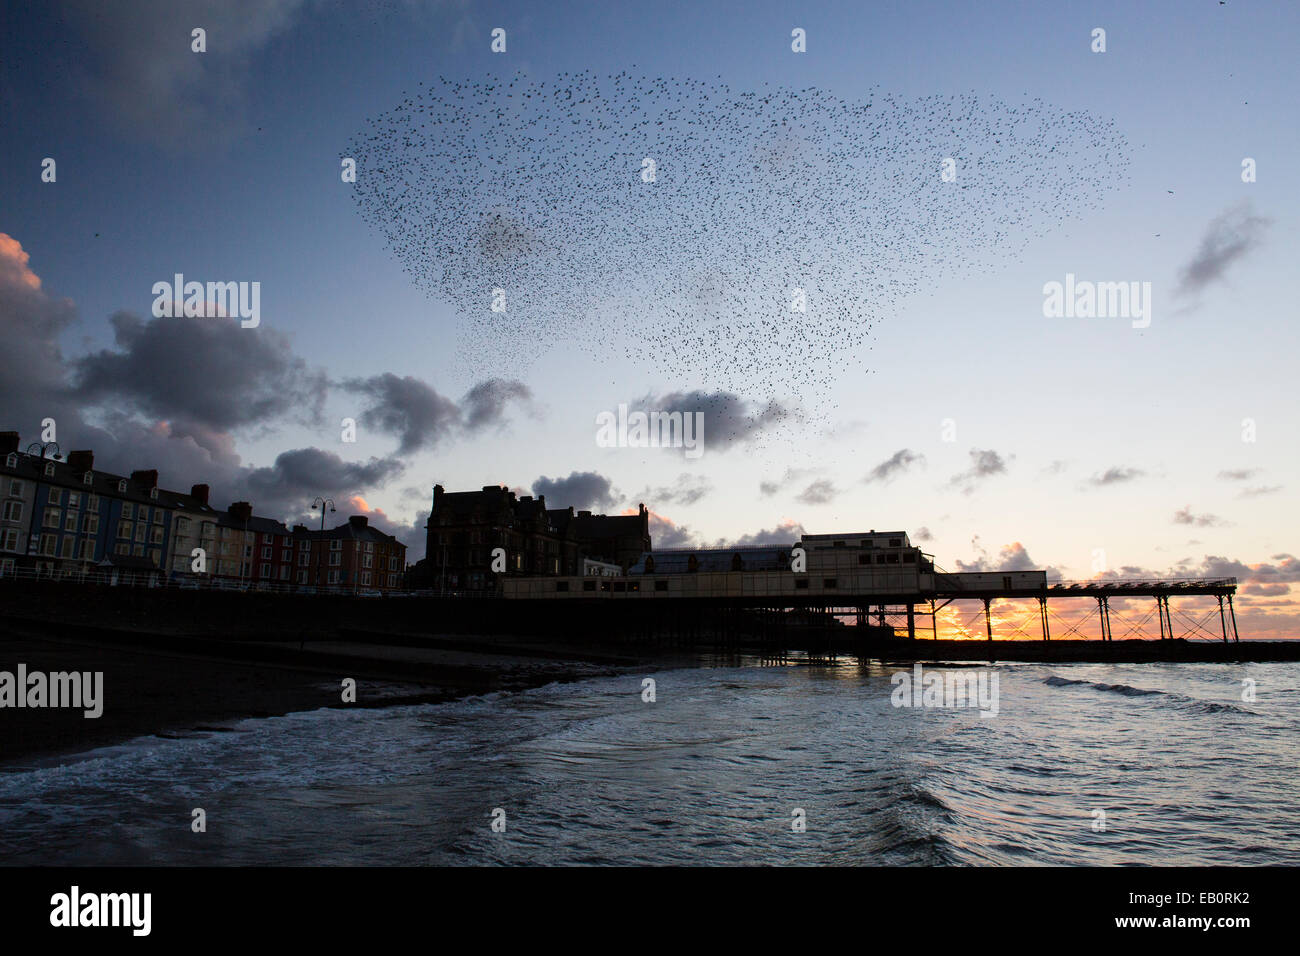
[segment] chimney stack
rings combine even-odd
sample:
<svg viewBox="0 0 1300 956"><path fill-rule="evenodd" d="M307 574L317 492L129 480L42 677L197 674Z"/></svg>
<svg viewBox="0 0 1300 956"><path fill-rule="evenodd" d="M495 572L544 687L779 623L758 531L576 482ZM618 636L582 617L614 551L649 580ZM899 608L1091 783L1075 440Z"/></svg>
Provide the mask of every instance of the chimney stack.
<svg viewBox="0 0 1300 956"><path fill-rule="evenodd" d="M18 450L20 439L20 434L16 431L5 431L0 433L0 454L7 454Z"/></svg>
<svg viewBox="0 0 1300 956"><path fill-rule="evenodd" d="M252 516L252 508L250 502L233 502L228 509L228 513L236 520L242 522L246 522L250 520Z"/></svg>
<svg viewBox="0 0 1300 956"><path fill-rule="evenodd" d="M67 462L74 472L80 475L86 472L93 470L93 452L90 450L73 450L68 454Z"/></svg>
<svg viewBox="0 0 1300 956"><path fill-rule="evenodd" d="M137 470L131 473L131 480L133 484L137 484L146 489L157 487L158 481L158 471L155 469Z"/></svg>
<svg viewBox="0 0 1300 956"><path fill-rule="evenodd" d="M190 495L200 502L204 506L208 505L209 501L210 487L206 484L197 484L192 486Z"/></svg>
<svg viewBox="0 0 1300 956"><path fill-rule="evenodd" d="M359 530L368 526L368 517L364 515L353 515L348 518L349 524L355 529Z"/></svg>

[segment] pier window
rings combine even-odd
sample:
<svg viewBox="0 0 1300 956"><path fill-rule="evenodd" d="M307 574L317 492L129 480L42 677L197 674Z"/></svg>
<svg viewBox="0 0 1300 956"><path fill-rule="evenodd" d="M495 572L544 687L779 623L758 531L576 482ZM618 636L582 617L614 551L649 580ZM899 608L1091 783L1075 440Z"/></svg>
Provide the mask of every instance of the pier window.
<svg viewBox="0 0 1300 956"><path fill-rule="evenodd" d="M655 592L667 592L669 589L669 582L666 580L655 580Z"/></svg>
<svg viewBox="0 0 1300 956"><path fill-rule="evenodd" d="M876 554L876 564L882 564L886 563L886 554Z"/></svg>
<svg viewBox="0 0 1300 956"><path fill-rule="evenodd" d="M889 538L889 547L902 547L902 538Z"/></svg>
<svg viewBox="0 0 1300 956"><path fill-rule="evenodd" d="M795 581L795 589L808 589L809 585L807 578L797 578Z"/></svg>
<svg viewBox="0 0 1300 956"><path fill-rule="evenodd" d="M583 580L583 592L594 592L596 589L596 580Z"/></svg>
<svg viewBox="0 0 1300 956"><path fill-rule="evenodd" d="M837 578L827 578L823 580L823 589L837 589Z"/></svg>
<svg viewBox="0 0 1300 956"><path fill-rule="evenodd" d="M903 563L916 563L916 556L915 552L907 552L903 554Z"/></svg>
<svg viewBox="0 0 1300 956"><path fill-rule="evenodd" d="M900 563L900 557L898 553L892 553L887 556L888 560L888 563L892 563L896 564Z"/></svg>
<svg viewBox="0 0 1300 956"><path fill-rule="evenodd" d="M858 565L865 565L870 564L871 560L871 556L866 554L862 554L858 556Z"/></svg>

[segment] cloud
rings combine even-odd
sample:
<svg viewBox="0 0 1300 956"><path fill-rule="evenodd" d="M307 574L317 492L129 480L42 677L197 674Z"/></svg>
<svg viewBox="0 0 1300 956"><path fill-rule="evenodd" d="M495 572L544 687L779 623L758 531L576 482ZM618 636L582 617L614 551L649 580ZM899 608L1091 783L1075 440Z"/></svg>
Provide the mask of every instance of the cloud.
<svg viewBox="0 0 1300 956"><path fill-rule="evenodd" d="M1118 466L1109 468L1103 473L1095 474L1088 479L1089 484L1100 487L1129 482L1143 476L1145 472L1136 468Z"/></svg>
<svg viewBox="0 0 1300 956"><path fill-rule="evenodd" d="M731 539L718 539L712 547L719 548L771 546L776 545L790 545L797 542L806 531L802 524L791 519L784 519L773 528L760 530Z"/></svg>
<svg viewBox="0 0 1300 956"><path fill-rule="evenodd" d="M686 526L677 524L667 517L650 510L648 518L649 530L653 548L657 550L695 547L694 536Z"/></svg>
<svg viewBox="0 0 1300 956"><path fill-rule="evenodd" d="M923 526L916 529L910 537L916 541L925 542L933 540L933 536L928 527Z"/></svg>
<svg viewBox="0 0 1300 956"><path fill-rule="evenodd" d="M1208 286L1224 278L1229 267L1262 243L1264 233L1273 220L1253 214L1249 201L1242 201L1222 213L1210 222L1195 255L1181 270L1178 284L1175 289L1175 295L1181 298L1196 297Z"/></svg>
<svg viewBox="0 0 1300 956"><path fill-rule="evenodd" d="M246 133L248 91L253 57L295 21L304 0L134 0L129 3L107 4L94 0L62 0L60 19L84 40L84 48L77 50L76 67L84 93L122 128L168 150L210 149L214 143L228 142ZM191 31L198 26L207 31L207 53L192 52Z"/></svg>
<svg viewBox="0 0 1300 956"><path fill-rule="evenodd" d="M819 505L828 503L834 500L838 492L832 482L827 479L819 479L810 484L796 496L796 500L802 503L810 505Z"/></svg>
<svg viewBox="0 0 1300 956"><path fill-rule="evenodd" d="M687 392L674 392L661 395L647 394L638 403L629 403L629 412L638 410L690 414L699 413L703 415L703 441L705 446L719 450L754 438L767 429L779 424L798 413L773 399L764 404L748 401L731 392L723 391L710 392L695 390Z"/></svg>
<svg viewBox="0 0 1300 956"><path fill-rule="evenodd" d="M660 504L672 504L686 506L694 504L706 497L713 489L711 482L706 478L682 472L673 486L663 486L656 488L647 488L638 496L638 500Z"/></svg>
<svg viewBox="0 0 1300 956"><path fill-rule="evenodd" d="M256 513L270 516L303 515L315 496L333 497L336 502L381 486L403 472L403 463L392 459L371 458L366 462L347 462L334 453L315 448L302 448L281 453L270 466L248 469L238 477L238 486L254 504Z"/></svg>
<svg viewBox="0 0 1300 956"><path fill-rule="evenodd" d="M889 458L874 467L863 480L867 483L880 481L887 482L906 471L914 464L925 462L924 456L909 449L900 449Z"/></svg>
<svg viewBox="0 0 1300 956"><path fill-rule="evenodd" d="M1034 561L1022 543L1017 541L1001 546L997 557L990 557L977 536L972 539L972 546L977 552L977 558L971 562L964 562L959 559L954 561L957 572L1009 572L1035 570L1046 570L1048 581L1059 581L1062 577L1060 570L1052 566L1043 566Z"/></svg>
<svg viewBox="0 0 1300 956"><path fill-rule="evenodd" d="M370 402L361 415L360 421L366 426L399 437L398 454L407 454L434 446L457 430L461 422L462 411L455 402L443 396L422 380L409 376L400 377L390 372L364 379L347 379L340 384L345 390L365 396Z"/></svg>
<svg viewBox="0 0 1300 956"><path fill-rule="evenodd" d="M272 329L245 330L234 318L153 318L147 321L126 312L117 312L110 319L117 348L89 354L73 362L76 396L89 403L111 402L118 407L123 403L149 417L177 418L218 430L263 423L287 416L309 423L319 420L329 384L324 372L310 369L304 360L294 354L286 337Z"/></svg>
<svg viewBox="0 0 1300 956"><path fill-rule="evenodd" d="M1197 515L1192 513L1189 506L1174 512L1173 522L1177 524L1210 527L1219 526L1225 523L1215 515L1209 514Z"/></svg>
<svg viewBox="0 0 1300 956"><path fill-rule="evenodd" d="M1284 486L1278 485L1273 486L1258 486L1247 488L1242 490L1237 497L1242 498L1258 497L1277 493L1282 490Z"/></svg>
<svg viewBox="0 0 1300 956"><path fill-rule="evenodd" d="M1259 469L1240 469L1236 470L1223 470L1219 472L1217 477L1223 480L1234 481L1243 481L1248 480L1259 473Z"/></svg>
<svg viewBox="0 0 1300 956"><path fill-rule="evenodd" d="M548 509L556 509L571 506L579 510L599 511L613 506L617 501L610 479L595 472L580 472L574 471L566 478L550 479L542 475L532 483L533 495L546 496Z"/></svg>
<svg viewBox="0 0 1300 956"><path fill-rule="evenodd" d="M427 537L426 523L430 514L430 509L420 510L410 522L404 522L390 518L382 509L373 507L359 494L350 496L338 503L339 516L356 514L367 516L369 525L384 533L391 535L407 547L406 556L407 563L413 564L425 556Z"/></svg>
<svg viewBox="0 0 1300 956"><path fill-rule="evenodd" d="M786 470L784 474L780 479L760 481L759 489L762 496L767 497L773 496L780 492L783 488L791 483L809 475L814 474L814 470L790 468Z"/></svg>
<svg viewBox="0 0 1300 956"><path fill-rule="evenodd" d="M991 476L1007 473L1006 461L994 450L971 449L969 453L972 460L972 467L966 471L953 476L949 483L953 487L960 487L965 494L970 494L979 482Z"/></svg>

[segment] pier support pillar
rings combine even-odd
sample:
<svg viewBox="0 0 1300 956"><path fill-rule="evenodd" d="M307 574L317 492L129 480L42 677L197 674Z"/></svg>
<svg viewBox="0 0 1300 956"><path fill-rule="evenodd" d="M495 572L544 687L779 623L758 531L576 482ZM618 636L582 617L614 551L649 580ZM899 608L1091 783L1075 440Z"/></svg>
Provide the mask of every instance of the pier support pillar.
<svg viewBox="0 0 1300 956"><path fill-rule="evenodd" d="M1220 613L1222 633L1224 642L1228 643L1227 627L1224 606L1223 594L1219 594L1218 597L1218 604Z"/></svg>
<svg viewBox="0 0 1300 956"><path fill-rule="evenodd" d="M1050 641L1050 631L1048 615L1047 601L1047 597L1039 597L1040 609L1040 620L1042 633L1044 641Z"/></svg>
<svg viewBox="0 0 1300 956"><path fill-rule="evenodd" d="M1235 617L1235 612L1233 608L1231 592L1228 595L1228 604L1229 612L1233 629L1233 642L1239 642L1239 639Z"/></svg>
<svg viewBox="0 0 1300 956"><path fill-rule="evenodd" d="M986 621L987 637L989 641L993 640L991 625L990 604L991 602L989 598L983 598L984 613Z"/></svg>
<svg viewBox="0 0 1300 956"><path fill-rule="evenodd" d="M914 605L910 603L907 606L907 622L908 640L915 640L915 628Z"/></svg>
<svg viewBox="0 0 1300 956"><path fill-rule="evenodd" d="M1156 595L1157 607L1157 611L1159 619L1160 633L1160 638L1162 641L1166 639L1166 635L1162 599L1161 595Z"/></svg>

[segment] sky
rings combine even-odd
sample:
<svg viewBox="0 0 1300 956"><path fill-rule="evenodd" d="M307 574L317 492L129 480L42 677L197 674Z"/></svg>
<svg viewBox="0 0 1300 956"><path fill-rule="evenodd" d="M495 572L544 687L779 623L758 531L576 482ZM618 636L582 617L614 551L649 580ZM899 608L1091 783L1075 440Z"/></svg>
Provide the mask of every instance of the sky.
<svg viewBox="0 0 1300 956"><path fill-rule="evenodd" d="M647 504L656 548L791 540L803 531L905 530L947 570L1041 567L1062 578L1237 575L1242 636L1296 636L1297 445L1295 248L1298 198L1285 167L1297 150L1296 5L1284 3L550 3L276 1L68 3L6 5L0 79L0 425L34 441L52 416L61 449L92 448L104 469L158 468L167 488L209 482L215 503L249 499L259 514L294 521L319 494L397 534L419 558L433 484L464 491L495 483L608 514ZM521 111L467 141L463 123L379 136L383 121L459 82L477 109L502 90L601 90L607 124L509 142L503 174L481 172L530 114ZM715 122L689 143L675 124L644 140L609 78L622 74L703 90L722 118L749 93L807 126L783 139ZM260 321L153 316L154 284L173 277L260 283ZM619 408L704 413L702 451L600 446L595 419ZM1045 284L1077 280L1150 283L1148 316L1045 315ZM503 211L513 224L477 307L484 216ZM808 283L808 312L759 314L770 285ZM857 116L883 118L886 146L826 145ZM808 244L799 257L769 239L793 195ZM1024 116L1060 149L1031 158L1032 144L1005 134ZM969 104L951 125L930 115L936 102ZM660 181L642 180L639 152L661 156ZM600 186L609 155L627 170L617 189ZM512 307L490 313L487 292L504 281ZM772 155L742 184L740 159ZM347 156L359 159L357 183L339 174ZM954 181L941 179L944 158L957 157ZM356 441L343 441L342 419L356 420ZM760 338L736 330L766 318ZM400 199L408 216L380 222Z"/></svg>

